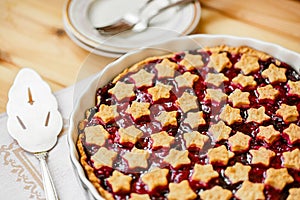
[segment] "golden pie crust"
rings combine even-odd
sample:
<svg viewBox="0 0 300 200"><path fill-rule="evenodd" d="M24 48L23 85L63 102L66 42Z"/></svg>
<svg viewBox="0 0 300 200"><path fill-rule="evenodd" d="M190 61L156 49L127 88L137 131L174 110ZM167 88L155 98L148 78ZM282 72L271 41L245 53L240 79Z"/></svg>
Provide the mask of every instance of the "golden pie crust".
<svg viewBox="0 0 300 200"><path fill-rule="evenodd" d="M129 98L133 103L128 105L124 111L117 110L114 105L109 106L101 103L101 98L97 98L96 104L100 109L93 115L106 123L113 123L124 116L124 112L131 115L133 124L129 127L119 126L119 138L112 140L122 145L128 143L132 145L125 154L118 155L115 151L101 147L112 137L101 125L97 125L97 133L88 124L90 119L84 119L79 125L79 134L77 145L81 163L88 178L98 191L102 197L109 200L114 199L115 194L127 194L126 199L151 199L150 194L135 192L128 193L131 189L133 179L130 174L130 170L138 169L143 171L140 179L149 191L154 191L158 188L168 192L163 195L168 199L229 199L233 197L244 199L265 199L265 187L272 187L280 191L295 181L290 170L300 171L299 128L299 112L297 106L283 103L275 107L271 117L267 106L254 107L250 104L255 93L258 104L262 100L275 102L280 94L276 84L284 84L287 94L299 98L299 81L289 80L286 69L282 67L280 61L265 53L245 46L233 47L223 45L215 47L206 47L200 50L208 52L208 63L204 63L205 55L195 55L189 52L181 52L182 60L176 63L172 60L177 53L161 56L147 58L127 68L110 82L115 86L108 90L109 94L115 97L117 103ZM151 163L151 155L146 148L137 149L146 133L137 128L135 122L146 117L150 118L160 125L161 130L149 135L149 148L168 152L161 155L162 162L161 169ZM175 88L165 83L155 83L156 78L172 79L177 87L185 90L175 97L174 104L179 110L175 111L165 109L152 116L152 103L174 98ZM207 120L204 104L198 104L198 94L190 91L198 87L198 80L203 80L206 88L203 97L207 104L221 106L217 115L218 122L211 122ZM275 169L271 167L272 159L277 156L270 146L284 138L292 148L282 152L281 165ZM214 167L223 167L223 176L227 178L231 184L240 184L236 191L231 191L216 184L208 187L208 183L219 178L222 174ZM93 157L99 159L100 155L88 155L86 151L85 142L99 145L98 149L104 152L112 151L107 158L91 164ZM174 145L177 139L176 134L166 131L169 127L175 127L185 123L189 131L181 133L181 139L185 143L179 148ZM170 176L171 171L181 170L182 167L190 167L191 170L187 178L175 182ZM252 168L262 166L266 169L264 179L260 182L253 182L250 173ZM206 157L206 163L195 164L189 152L196 150L203 151ZM95 174L102 167L113 168L105 183ZM234 129L241 124L248 124L256 127L253 134L245 133ZM135 91L146 87L149 95L149 101L142 102ZM285 124L280 131L268 122L276 117L283 120ZM247 165L232 159L243 152L247 152L249 156ZM114 168L118 158L128 166L128 171ZM161 60L152 67L156 74L149 73L143 67L156 60ZM299 195L299 188L289 188L289 200ZM202 77L195 74L193 70L197 70L210 67L209 72ZM206 189L196 190L190 181L198 181L205 185ZM252 139L267 145L256 149L251 148ZM266 79L269 84L261 85L254 73L261 73L262 78ZM224 72L229 69L240 71L232 77ZM261 70L260 62L271 60L273 62ZM224 85L233 83L234 88L229 92L223 89ZM230 59L229 54L239 56L235 63ZM111 191L104 189L103 184L112 184ZM134 83L129 83L123 80L128 76L132 79ZM182 68L186 72L178 73Z"/></svg>

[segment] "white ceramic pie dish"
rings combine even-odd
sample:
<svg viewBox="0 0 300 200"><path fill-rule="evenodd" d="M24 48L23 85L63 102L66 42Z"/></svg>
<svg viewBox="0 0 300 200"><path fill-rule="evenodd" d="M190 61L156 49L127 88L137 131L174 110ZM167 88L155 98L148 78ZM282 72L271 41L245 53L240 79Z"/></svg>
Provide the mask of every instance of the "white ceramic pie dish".
<svg viewBox="0 0 300 200"><path fill-rule="evenodd" d="M87 109L94 106L95 102L94 103L96 89L103 86L128 67L137 62L148 57L167 54L171 52L175 52L200 48L206 46L215 46L224 44L231 46L241 46L245 45L267 53L292 66L299 74L300 68L300 54L289 50L278 45L261 41L255 39L221 35L192 35L170 40L154 46L142 48L128 53L108 65L92 79L88 87L83 91L76 104L70 119L70 126L68 134L68 140L70 151L71 160L80 179L83 183L96 199L103 199L93 185L87 178L83 169L79 161L78 153L76 147L76 142L78 137L77 126L80 121L84 118L84 114Z"/></svg>

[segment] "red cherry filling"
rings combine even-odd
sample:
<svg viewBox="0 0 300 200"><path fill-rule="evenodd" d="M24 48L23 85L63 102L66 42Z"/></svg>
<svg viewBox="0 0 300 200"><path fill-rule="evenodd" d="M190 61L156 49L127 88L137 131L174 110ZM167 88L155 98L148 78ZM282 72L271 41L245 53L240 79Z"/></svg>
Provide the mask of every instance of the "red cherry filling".
<svg viewBox="0 0 300 200"><path fill-rule="evenodd" d="M178 88L174 78L157 78L157 71L154 66L162 61L158 59L150 62L143 67L146 71L155 75L154 81L173 86L169 98L164 98L153 102L151 96L147 91L148 87L139 88L134 91L136 97L119 102L107 91L115 86L112 82L102 88L98 89L96 96L100 101L96 108L91 112L87 126L100 124L108 131L110 135L104 146L108 149L113 150L119 155L111 168L107 167L103 167L99 169L94 168L94 173L98 177L103 188L113 194L115 199L127 199L129 193L119 194L113 193L111 187L107 182L107 178L111 176L113 169L117 169L123 173L132 177L131 188L130 193L134 193L149 194L152 199L165 199L169 191L168 186L155 188L153 191L148 191L147 188L140 178L146 171L143 169L129 170L128 165L121 156L133 148L146 149L151 153L148 159L149 166L153 165L163 168L169 169L168 181L178 183L184 180L189 180L192 189L197 193L211 187L218 185L235 193L240 187L242 182L231 184L229 180L224 174L226 167L232 165L236 162L252 166L249 176L250 181L256 183L263 183L266 175L266 171L269 167L278 168L283 167L282 158L282 152L291 151L296 148L300 148L299 143L291 145L284 136L270 145L256 138L259 126L273 125L276 130L282 133L289 125L279 116L275 114L282 103L290 105L296 105L299 113L300 109L300 98L296 96L292 96L288 94L288 88L285 83L272 83L273 87L280 92L275 100L259 100L258 95L257 88L270 84L269 81L261 76L261 72L266 69L271 63L275 63L275 58L270 58L265 61L259 60L260 69L256 72L249 74L253 76L257 84L255 87L242 87L233 83L232 79L242 72L234 67L241 57L240 53L235 55L227 52L227 56L231 62L233 67L220 71L230 80L225 82L221 87L216 87L205 82L205 78L208 73L216 73L213 68L206 67L212 52L198 51L190 51L191 54L198 54L202 56L203 67L199 69L193 69L190 72L199 76L198 80L194 83L193 89L189 88ZM208 132L209 125L220 120L218 116L226 102L215 102L205 99L206 91L207 88L220 89L228 95L236 89L240 89L244 92L249 92L250 107L255 108L265 107L265 113L271 118L260 124L253 122L246 123L246 118L248 117L247 108L240 108L240 114L243 119L243 123L235 123L230 126L232 130L230 137L239 131L252 137L249 149L257 149L262 146L267 148L275 152L275 156L271 159L268 167L258 164L251 164L251 155L249 151L243 152L237 152L234 157L230 159L227 166L217 165L213 164L213 169L219 173L219 177L213 179L206 184L202 184L196 181L190 179L195 164L209 164L209 160L206 155L209 148L225 145L230 150L230 146L227 140L222 140L218 142L214 143ZM182 122L186 116L176 103L176 100L186 91L194 92L198 99L200 110L203 111L206 125L199 126L197 131L210 137L202 149L196 148L189 148L189 158L191 163L183 166L178 169L174 169L169 165L163 162L163 158L168 154L168 148L152 148L152 142L149 135L162 131L167 131L169 135L174 136L176 140L170 146L179 150L185 150L185 142L183 138L183 134L192 131L190 127ZM264 193L267 199L285 199L288 195L289 188L294 187L300 187L300 171L289 169L289 174L294 178L294 182L286 186L283 191L279 191L269 186L265 186ZM118 128L122 127L127 127L134 124L145 134L135 144L129 143L119 144ZM150 103L151 114L135 120L124 112L129 105L129 101L133 101L146 102ZM100 119L96 117L92 117L97 110L100 104L113 105L117 105L120 116L113 121L105 123ZM177 111L177 126L171 125L163 127L155 118L161 111ZM300 77L295 70L285 63L281 63L279 67L286 68L286 76L288 80L299 81ZM89 165L93 167L93 163L90 158L99 148L99 146L85 143L82 139ZM179 53L169 60L178 64L184 57L184 53ZM135 83L130 77L134 72L130 72L126 76L122 77L120 81L127 83ZM182 74L188 70L180 64L176 74ZM294 123L300 126L300 117Z"/></svg>

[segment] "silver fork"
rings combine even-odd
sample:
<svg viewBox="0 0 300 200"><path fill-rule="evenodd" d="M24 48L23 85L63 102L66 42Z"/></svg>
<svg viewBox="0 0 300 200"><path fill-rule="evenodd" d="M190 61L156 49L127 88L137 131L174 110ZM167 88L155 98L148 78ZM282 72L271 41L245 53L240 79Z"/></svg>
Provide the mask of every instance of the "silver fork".
<svg viewBox="0 0 300 200"><path fill-rule="evenodd" d="M131 28L139 21L139 17L143 11L153 0L147 0L145 4L136 11L134 12L127 13L120 19L109 25L100 27L95 27L95 29L99 31L100 34L107 35L113 35L127 30Z"/></svg>
<svg viewBox="0 0 300 200"><path fill-rule="evenodd" d="M154 12L149 16L145 18L141 18L140 16L141 10L138 11L138 14L127 14L121 19L114 23L106 26L101 27L97 27L95 28L100 34L105 35L114 35L132 29L132 31L136 32L140 32L145 30L149 26L149 22L155 17L160 14L164 11L170 8L177 6L181 6L196 1L194 0L180 0L178 1L170 4L157 10ZM151 2L153 0L149 0L146 4ZM143 6L142 9L143 9L147 6Z"/></svg>

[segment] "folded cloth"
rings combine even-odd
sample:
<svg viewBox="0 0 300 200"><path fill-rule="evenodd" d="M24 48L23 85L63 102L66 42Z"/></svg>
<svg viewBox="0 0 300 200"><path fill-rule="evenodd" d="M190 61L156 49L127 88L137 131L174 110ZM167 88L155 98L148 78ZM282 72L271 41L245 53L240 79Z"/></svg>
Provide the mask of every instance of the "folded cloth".
<svg viewBox="0 0 300 200"><path fill-rule="evenodd" d="M20 148L16 141L8 134L7 125L7 114L3 112L0 116L0 183L1 199L17 200L30 199L45 199L45 195L43 189L42 177L39 163L36 157ZM59 136L57 144L49 153L47 160L48 165L58 196L60 200L89 200L93 199L89 192L85 190L74 169L69 154L69 150L67 142L68 120L73 108L74 103L78 96L78 91L82 91L92 77L90 77L75 85L58 92L55 95L58 101L59 108L64 120L64 127Z"/></svg>

